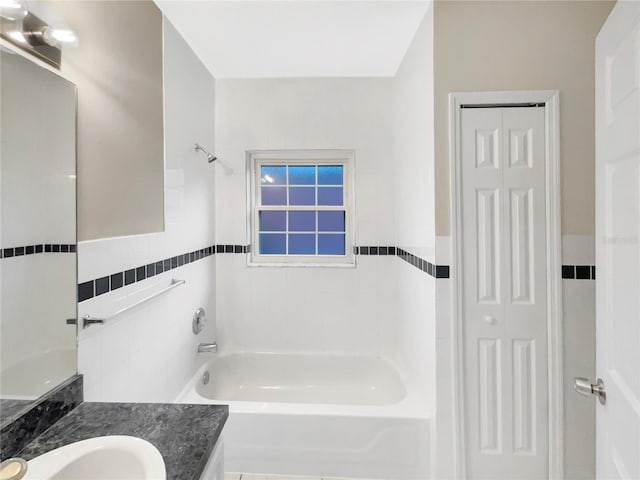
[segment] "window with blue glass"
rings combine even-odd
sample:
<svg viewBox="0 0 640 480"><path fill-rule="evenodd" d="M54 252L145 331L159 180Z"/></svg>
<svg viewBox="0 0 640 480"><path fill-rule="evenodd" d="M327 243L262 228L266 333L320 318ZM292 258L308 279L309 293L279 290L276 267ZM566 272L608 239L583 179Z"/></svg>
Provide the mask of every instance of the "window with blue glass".
<svg viewBox="0 0 640 480"><path fill-rule="evenodd" d="M308 158L296 159L284 158L280 160L255 158L252 163L253 185L253 235L252 256L254 260L266 262L335 263L352 263L351 231L349 231L351 210L349 190L351 168L348 158L343 155L339 158L317 161Z"/></svg>

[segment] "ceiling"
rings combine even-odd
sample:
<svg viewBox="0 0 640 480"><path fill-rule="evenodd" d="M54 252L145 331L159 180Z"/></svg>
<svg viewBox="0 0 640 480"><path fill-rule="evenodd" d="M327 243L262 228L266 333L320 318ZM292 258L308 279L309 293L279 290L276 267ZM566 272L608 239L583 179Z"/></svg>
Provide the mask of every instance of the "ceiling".
<svg viewBox="0 0 640 480"><path fill-rule="evenodd" d="M430 1L310 1L300 0L278 1L154 0L158 6L216 78L329 77L389 77L394 76L429 5Z"/></svg>

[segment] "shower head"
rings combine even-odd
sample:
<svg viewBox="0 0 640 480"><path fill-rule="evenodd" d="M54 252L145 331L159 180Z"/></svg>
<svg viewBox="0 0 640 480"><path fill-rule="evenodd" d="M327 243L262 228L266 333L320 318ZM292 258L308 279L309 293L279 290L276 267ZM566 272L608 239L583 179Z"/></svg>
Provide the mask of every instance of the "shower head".
<svg viewBox="0 0 640 480"><path fill-rule="evenodd" d="M194 148L196 152L201 151L207 156L207 159L209 163L210 163L214 162L217 158L212 154L197 143L195 143L195 147Z"/></svg>

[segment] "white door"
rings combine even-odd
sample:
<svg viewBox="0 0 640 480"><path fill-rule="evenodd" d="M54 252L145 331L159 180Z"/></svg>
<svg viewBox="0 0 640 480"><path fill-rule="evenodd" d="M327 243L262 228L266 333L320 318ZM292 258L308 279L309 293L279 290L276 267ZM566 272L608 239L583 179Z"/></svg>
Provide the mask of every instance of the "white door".
<svg viewBox="0 0 640 480"><path fill-rule="evenodd" d="M618 1L598 37L596 44L596 307L597 374L603 379L607 404L597 406L596 466L598 479L640 479L640 181L640 1Z"/></svg>
<svg viewBox="0 0 640 480"><path fill-rule="evenodd" d="M542 479L548 477L548 408L545 199L545 110L540 107L510 107L506 108L463 108L461 115L462 254L464 365L466 468L468 479Z"/></svg>

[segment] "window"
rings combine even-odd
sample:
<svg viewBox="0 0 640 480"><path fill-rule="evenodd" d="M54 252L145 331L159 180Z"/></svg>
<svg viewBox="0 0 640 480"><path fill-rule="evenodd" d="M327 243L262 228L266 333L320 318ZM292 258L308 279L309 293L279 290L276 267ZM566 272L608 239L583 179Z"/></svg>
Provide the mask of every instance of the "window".
<svg viewBox="0 0 640 480"><path fill-rule="evenodd" d="M312 265L354 265L352 224L353 206L353 151L253 151L247 153L250 188L250 264Z"/></svg>

